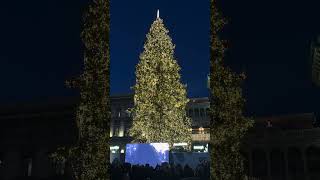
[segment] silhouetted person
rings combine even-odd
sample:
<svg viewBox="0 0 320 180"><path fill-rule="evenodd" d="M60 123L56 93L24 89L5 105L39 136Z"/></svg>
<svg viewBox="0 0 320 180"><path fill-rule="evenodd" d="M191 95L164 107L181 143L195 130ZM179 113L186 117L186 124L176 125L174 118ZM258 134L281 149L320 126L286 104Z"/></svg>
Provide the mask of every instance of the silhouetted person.
<svg viewBox="0 0 320 180"><path fill-rule="evenodd" d="M130 180L130 177L128 172L124 173L122 180Z"/></svg>
<svg viewBox="0 0 320 180"><path fill-rule="evenodd" d="M194 175L194 173L192 169L187 165L185 165L183 173L183 177L193 177Z"/></svg>

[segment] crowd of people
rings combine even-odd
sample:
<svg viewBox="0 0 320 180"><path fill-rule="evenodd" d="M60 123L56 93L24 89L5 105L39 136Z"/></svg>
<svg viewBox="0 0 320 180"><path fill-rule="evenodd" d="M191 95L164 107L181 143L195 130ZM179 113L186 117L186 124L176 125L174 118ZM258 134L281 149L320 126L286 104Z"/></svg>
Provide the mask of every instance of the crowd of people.
<svg viewBox="0 0 320 180"><path fill-rule="evenodd" d="M199 164L196 168L192 169L190 166L186 165L184 167L178 164L178 165L166 163L162 163L162 164L155 167L150 166L149 164L143 165L132 165L128 163L122 164L116 161L117 162L112 163L111 168L111 180L181 180L185 179L210 180L210 171L209 162L204 161Z"/></svg>

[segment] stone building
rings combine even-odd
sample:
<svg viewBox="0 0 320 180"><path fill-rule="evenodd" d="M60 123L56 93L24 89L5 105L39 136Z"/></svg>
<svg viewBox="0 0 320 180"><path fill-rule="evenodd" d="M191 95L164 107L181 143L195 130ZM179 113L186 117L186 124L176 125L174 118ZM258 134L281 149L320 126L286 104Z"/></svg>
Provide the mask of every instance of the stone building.
<svg viewBox="0 0 320 180"><path fill-rule="evenodd" d="M74 117L75 104L74 101L66 102L62 101L57 103L44 103L23 104L4 106L0 107L0 120L1 124L0 129L0 180L10 180L19 177L31 176L35 178L48 178L56 174L51 162L48 158L48 154L54 151L57 147L72 144L76 139L76 131Z"/></svg>
<svg viewBox="0 0 320 180"><path fill-rule="evenodd" d="M315 180L320 179L320 128L314 127L315 117L313 113L308 113L304 114L295 114L271 117L255 118L255 126L246 138L243 147L246 160L247 173L252 177L256 177L262 180Z"/></svg>
<svg viewBox="0 0 320 180"><path fill-rule="evenodd" d="M77 100L57 100L57 103L44 103L24 104L0 107L0 119L1 123L0 130L0 179L9 180L16 177L25 176L30 176L40 178L47 178L59 173L54 168L48 158L48 154L60 146L70 145L76 141L77 133L75 122L75 113ZM320 180L320 129L314 126L315 117L313 113L307 113L305 114L296 114L268 117L259 117L255 118L255 127L251 129L243 144L243 153L246 158L246 172L252 177L256 177L261 180ZM125 151L125 144L132 141L127 132L131 125L132 120L127 110L133 106L133 99L132 95L127 95L123 96L115 96L111 97L112 120L110 129L111 145L110 149L112 158L118 157L123 160ZM208 98L191 98L187 108L187 115L192 118L192 127L193 151L207 151L207 144L210 138L209 131L210 120L208 116L209 101Z"/></svg>

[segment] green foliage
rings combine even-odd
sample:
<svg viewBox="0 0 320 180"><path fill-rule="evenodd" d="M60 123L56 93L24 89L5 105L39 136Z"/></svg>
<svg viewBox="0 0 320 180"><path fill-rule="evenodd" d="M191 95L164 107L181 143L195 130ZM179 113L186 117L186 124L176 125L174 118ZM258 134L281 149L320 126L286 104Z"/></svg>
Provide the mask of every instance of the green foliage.
<svg viewBox="0 0 320 180"><path fill-rule="evenodd" d="M210 129L210 138L211 170L211 179L218 180L231 180L246 179L243 170L243 160L240 151L242 140L248 129L253 125L253 121L243 116L242 110L244 107L245 100L242 96L242 90L241 85L245 77L244 73L239 75L231 71L231 69L225 66L224 61L223 63L225 48L225 42L219 39L218 33L221 31L226 22L221 16L217 10L216 5L216 0L211 0L211 59L210 63L211 69L210 77L211 105L211 116L212 121Z"/></svg>
<svg viewBox="0 0 320 180"><path fill-rule="evenodd" d="M174 56L174 46L171 39L168 34L168 31L165 27L162 19L158 18L152 24L145 43L144 46L144 50L140 56L140 61L136 68L136 83L134 87L135 94L134 97L135 104L132 110L133 114L133 124L129 132L132 137L138 142L145 142L149 143L154 142L168 142L172 148L173 143L185 142L191 145L191 135L190 131L191 125L191 120L186 115L186 105L188 102L186 95L186 88L180 81L180 68Z"/></svg>
<svg viewBox="0 0 320 180"><path fill-rule="evenodd" d="M71 166L75 180L105 180L110 179L109 162L109 144L110 118L109 85L109 64L110 60L109 53L109 0L96 0L91 3L84 16L84 28L81 34L85 49L84 64L84 72L76 81L68 82L68 85L80 88L80 103L76 114L76 118L79 135L78 136L78 141L73 147L64 147L60 148L51 156L55 162L63 160L68 161Z"/></svg>

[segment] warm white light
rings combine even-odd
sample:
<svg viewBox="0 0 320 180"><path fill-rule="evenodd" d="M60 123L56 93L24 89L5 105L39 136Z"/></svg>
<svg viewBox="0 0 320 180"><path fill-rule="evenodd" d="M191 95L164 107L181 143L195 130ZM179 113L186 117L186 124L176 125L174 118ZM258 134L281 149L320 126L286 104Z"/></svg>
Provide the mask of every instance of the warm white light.
<svg viewBox="0 0 320 180"><path fill-rule="evenodd" d="M194 149L198 149L201 150L205 148L202 146L194 146Z"/></svg>
<svg viewBox="0 0 320 180"><path fill-rule="evenodd" d="M119 148L119 146L112 146L111 145L110 150L118 150Z"/></svg>
<svg viewBox="0 0 320 180"><path fill-rule="evenodd" d="M119 135L119 137L123 137L124 135L124 131L122 130L120 130Z"/></svg>
<svg viewBox="0 0 320 180"><path fill-rule="evenodd" d="M187 146L187 143L174 143L173 146Z"/></svg>
<svg viewBox="0 0 320 180"><path fill-rule="evenodd" d="M206 144L204 151L204 152L208 152L208 144Z"/></svg>

